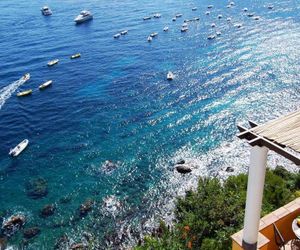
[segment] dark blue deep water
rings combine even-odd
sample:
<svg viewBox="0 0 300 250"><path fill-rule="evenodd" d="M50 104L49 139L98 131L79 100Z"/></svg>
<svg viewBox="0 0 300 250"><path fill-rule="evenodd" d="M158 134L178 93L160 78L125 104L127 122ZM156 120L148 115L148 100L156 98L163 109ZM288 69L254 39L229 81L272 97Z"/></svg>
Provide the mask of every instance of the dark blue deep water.
<svg viewBox="0 0 300 250"><path fill-rule="evenodd" d="M299 108L300 80L300 4L298 0L282 0L270 1L275 6L271 11L267 7L270 2L262 0L238 1L229 9L226 1L208 0L201 1L189 0L136 0L112 1L94 0L50 0L46 3L53 9L53 16L45 17L39 13L44 1L12 0L1 0L0 38L0 223L13 214L20 213L26 216L25 229L37 225L42 232L24 244L22 229L8 240L8 245L15 250L25 245L25 249L52 249L60 235L66 234L71 242L81 242L84 233L92 234L104 250L112 243L114 249L133 244L140 234L148 232L161 218L168 221L172 218L173 198L195 184L198 176L226 176L225 167L232 166L236 173L247 170L248 148L236 139L236 124L250 119L261 122ZM28 182L39 177L44 178L48 186L48 195L34 200L28 194ZM28 147L17 159L8 157L8 150L26 138L31 142ZM174 162L183 158L194 168L191 174L182 176L173 170ZM93 21L76 26L73 21L74 17L83 9L90 9L94 15ZM79 206L88 199L94 200L91 212L84 216L79 216ZM47 204L55 204L56 209L53 215L46 218L39 217L41 208ZM17 88L15 81L28 71L31 75L30 81ZM183 21L199 16L201 20L188 23L189 30L185 33L179 32ZM32 88L33 95L17 99L16 92ZM39 85L49 79L53 80L53 86L43 91L38 90ZM244 6L259 16L259 20L250 19L243 11ZM162 18L143 21L143 17L159 12ZM130 30L127 35L114 40L113 35L124 29ZM223 34L210 42L206 37L217 30ZM47 62L56 58L60 59L59 64L51 68L47 68ZM105 160L112 160L117 166L109 171L105 166ZM158 32L158 36L149 44L146 37L153 32ZM170 69L176 77L173 81L166 81L166 74ZM80 59L70 60L70 55L79 52L83 55ZM209 16L205 15L209 4L215 5ZM172 23L172 17L179 12L184 15ZM169 26L169 32L163 32L164 26ZM234 26L238 23L242 24L241 29ZM216 23L216 28L211 28L211 23ZM279 157L272 162L283 161ZM224 15L222 19L216 18L220 14ZM196 6L198 11L191 11Z"/></svg>

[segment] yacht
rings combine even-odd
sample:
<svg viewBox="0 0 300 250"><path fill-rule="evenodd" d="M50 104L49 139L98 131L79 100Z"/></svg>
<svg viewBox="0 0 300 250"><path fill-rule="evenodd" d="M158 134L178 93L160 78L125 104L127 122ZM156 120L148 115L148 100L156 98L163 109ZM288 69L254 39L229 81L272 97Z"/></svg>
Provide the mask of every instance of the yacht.
<svg viewBox="0 0 300 250"><path fill-rule="evenodd" d="M59 62L59 59L54 59L56 60L52 60L47 63L47 64L49 67L53 66Z"/></svg>
<svg viewBox="0 0 300 250"><path fill-rule="evenodd" d="M150 42L152 41L152 37L150 36L148 36L147 41Z"/></svg>
<svg viewBox="0 0 300 250"><path fill-rule="evenodd" d="M164 27L163 31L167 32L169 29L167 26L165 27Z"/></svg>
<svg viewBox="0 0 300 250"><path fill-rule="evenodd" d="M51 10L48 6L45 6L41 8L41 11L44 16L47 16L52 15L52 11Z"/></svg>
<svg viewBox="0 0 300 250"><path fill-rule="evenodd" d="M167 74L167 80L173 80L174 79L174 75L170 70Z"/></svg>
<svg viewBox="0 0 300 250"><path fill-rule="evenodd" d="M197 7L193 7L192 10L192 11L196 11L197 9Z"/></svg>
<svg viewBox="0 0 300 250"><path fill-rule="evenodd" d="M47 81L39 86L39 89L42 90L48 87L52 84L52 80L48 80L50 81Z"/></svg>
<svg viewBox="0 0 300 250"><path fill-rule="evenodd" d="M118 33L113 36L115 39L116 39L120 37L121 35L122 34Z"/></svg>
<svg viewBox="0 0 300 250"><path fill-rule="evenodd" d="M128 30L125 30L119 33L122 35L126 35L128 32Z"/></svg>
<svg viewBox="0 0 300 250"><path fill-rule="evenodd" d="M77 23L76 24L84 23L82 22L88 21L93 19L93 16L90 11L84 10L80 12L80 14L73 20Z"/></svg>

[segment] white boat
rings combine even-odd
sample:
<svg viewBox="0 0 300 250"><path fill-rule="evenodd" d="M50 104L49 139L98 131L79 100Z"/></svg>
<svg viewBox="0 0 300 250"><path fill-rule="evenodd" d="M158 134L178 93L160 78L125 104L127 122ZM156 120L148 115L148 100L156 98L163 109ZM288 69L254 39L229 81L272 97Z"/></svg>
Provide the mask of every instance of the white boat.
<svg viewBox="0 0 300 250"><path fill-rule="evenodd" d="M143 20L150 20L151 18L151 16L146 16L148 17L143 17Z"/></svg>
<svg viewBox="0 0 300 250"><path fill-rule="evenodd" d="M195 17L194 19L195 21L199 21L201 19L199 17Z"/></svg>
<svg viewBox="0 0 300 250"><path fill-rule="evenodd" d="M73 20L77 23L75 24L79 24L93 19L93 16L91 12L86 10L81 11L80 14Z"/></svg>
<svg viewBox="0 0 300 250"><path fill-rule="evenodd" d="M29 142L29 141L30 140L26 139L24 140L18 144L15 148L11 149L10 148L9 155L10 155L14 157L18 156L27 146Z"/></svg>
<svg viewBox="0 0 300 250"><path fill-rule="evenodd" d="M121 35L122 34L118 33L113 36L115 39L116 39L120 37Z"/></svg>
<svg viewBox="0 0 300 250"><path fill-rule="evenodd" d="M187 23L183 23L182 26L182 28L187 27L189 25Z"/></svg>
<svg viewBox="0 0 300 250"><path fill-rule="evenodd" d="M221 36L222 33L219 31L217 31L216 34L217 36Z"/></svg>
<svg viewBox="0 0 300 250"><path fill-rule="evenodd" d="M197 9L197 7L193 7L192 10L192 11L196 11Z"/></svg>
<svg viewBox="0 0 300 250"><path fill-rule="evenodd" d="M255 20L259 20L261 18L258 16L254 16L253 19Z"/></svg>
<svg viewBox="0 0 300 250"><path fill-rule="evenodd" d="M218 19L221 19L223 16L222 15L218 15Z"/></svg>
<svg viewBox="0 0 300 250"><path fill-rule="evenodd" d="M190 22L190 20L189 19L185 19L184 22L185 23Z"/></svg>
<svg viewBox="0 0 300 250"><path fill-rule="evenodd" d="M231 18L229 16L227 19L227 22L231 22Z"/></svg>
<svg viewBox="0 0 300 250"><path fill-rule="evenodd" d="M231 8L231 5L228 5L225 7L230 8Z"/></svg>
<svg viewBox="0 0 300 250"><path fill-rule="evenodd" d="M254 15L254 13L248 13L247 16L249 17L253 17Z"/></svg>
<svg viewBox="0 0 300 250"><path fill-rule="evenodd" d="M239 28L243 27L242 26L242 24L235 24L234 27Z"/></svg>
<svg viewBox="0 0 300 250"><path fill-rule="evenodd" d="M170 70L167 74L167 80L173 80L174 79L174 75Z"/></svg>
<svg viewBox="0 0 300 250"><path fill-rule="evenodd" d="M152 41L152 37L150 36L148 36L147 41L150 42Z"/></svg>
<svg viewBox="0 0 300 250"><path fill-rule="evenodd" d="M155 18L160 18L161 16L161 14L159 13L157 13L152 16Z"/></svg>
<svg viewBox="0 0 300 250"><path fill-rule="evenodd" d="M59 59L54 59L56 60L52 60L47 63L48 66L50 67L58 63L59 61Z"/></svg>
<svg viewBox="0 0 300 250"><path fill-rule="evenodd" d="M217 24L213 23L211 25L212 28L216 27L216 25Z"/></svg>
<svg viewBox="0 0 300 250"><path fill-rule="evenodd" d="M165 27L164 27L163 31L167 32L169 29L167 26Z"/></svg>
<svg viewBox="0 0 300 250"><path fill-rule="evenodd" d="M171 21L176 21L176 17L175 17L171 19L173 20Z"/></svg>
<svg viewBox="0 0 300 250"><path fill-rule="evenodd" d="M52 11L51 10L48 6L45 6L41 8L41 11L44 16L47 16L52 15Z"/></svg>
<svg viewBox="0 0 300 250"><path fill-rule="evenodd" d="M183 27L182 29L181 27L181 32L185 32L188 31L188 27Z"/></svg>
<svg viewBox="0 0 300 250"><path fill-rule="evenodd" d="M229 3L229 5L234 6L235 4L233 1Z"/></svg>
<svg viewBox="0 0 300 250"><path fill-rule="evenodd" d="M208 5L207 8L209 9L213 8L213 5Z"/></svg>
<svg viewBox="0 0 300 250"><path fill-rule="evenodd" d="M182 14L180 13L178 13L174 16L177 18L182 17Z"/></svg>
<svg viewBox="0 0 300 250"><path fill-rule="evenodd" d="M128 30L125 30L120 33L122 35L126 35L128 32Z"/></svg>
<svg viewBox="0 0 300 250"><path fill-rule="evenodd" d="M212 40L216 38L216 36L214 35L209 35L207 39L210 40Z"/></svg>
<svg viewBox="0 0 300 250"><path fill-rule="evenodd" d="M152 34L151 32L150 37L152 37L152 38L157 36L159 34L156 32L153 33Z"/></svg>
<svg viewBox="0 0 300 250"><path fill-rule="evenodd" d="M52 84L52 80L48 80L50 81L47 81L39 86L39 89L42 90L48 87Z"/></svg>
<svg viewBox="0 0 300 250"><path fill-rule="evenodd" d="M204 14L209 15L210 15L210 12L208 11Z"/></svg>
<svg viewBox="0 0 300 250"><path fill-rule="evenodd" d="M248 11L248 8L244 8L243 11L246 12Z"/></svg>
<svg viewBox="0 0 300 250"><path fill-rule="evenodd" d="M273 9L274 6L272 5L268 5L267 9L268 8L269 9Z"/></svg>

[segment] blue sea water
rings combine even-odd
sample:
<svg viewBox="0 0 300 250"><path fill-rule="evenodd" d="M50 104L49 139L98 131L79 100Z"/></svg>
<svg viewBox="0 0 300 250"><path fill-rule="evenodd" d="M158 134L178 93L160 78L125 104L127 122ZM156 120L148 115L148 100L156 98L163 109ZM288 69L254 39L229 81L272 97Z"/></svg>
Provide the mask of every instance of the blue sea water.
<svg viewBox="0 0 300 250"><path fill-rule="evenodd" d="M84 231L90 233L100 241L103 249L114 242L116 249L132 244L142 234L148 232L161 218L168 221L172 219L173 198L196 184L198 176L226 176L225 168L230 165L239 173L247 169L247 147L235 138L237 124L251 119L261 122L299 108L300 80L300 5L299 1L278 0L271 3L275 6L271 11L267 7L271 1L263 0L238 1L230 8L226 8L228 2L215 0L195 1L155 0L93 1L71 0L65 1L51 0L47 2L53 11L53 16L45 17L39 12L44 2L0 0L0 9L5 10L0 20L0 215L4 219L15 213L24 213L27 219L25 227L38 226L41 230L40 234L27 242L25 249L53 249L56 240L65 233L72 242L80 242ZM47 196L40 199L32 199L26 195L26 182L35 177L42 177L47 180L49 192ZM183 177L173 170L174 162L183 158L193 166L193 173ZM29 138L30 145L17 159L8 157L8 150L25 138ZM83 8L93 11L94 19L81 25L75 25L73 19ZM88 197L96 201L93 209L87 216L77 219L78 208ZM40 218L39 211L45 204L57 204L55 214L47 218ZM8 244L17 248L22 246L22 230L10 238ZM188 32L181 34L180 29L184 19L191 19L199 16L199 21L190 22ZM16 92L30 88L34 90L33 95L17 99ZM30 81L18 87L16 81L28 71L31 75ZM117 168L106 172L103 166L107 159L117 163ZM53 86L43 91L38 90L39 85L49 79L53 80ZM242 10L246 7L259 16L260 20L252 20ZM143 21L143 17L159 12L162 18ZM57 66L48 68L46 62L56 58L61 59ZM125 29L129 30L127 35L114 40L113 35ZM220 30L223 34L210 42L206 37ZM160 33L150 44L147 38L152 31ZM166 73L171 70L176 78L172 81L166 81ZM80 59L70 60L70 55L79 52L83 55ZM172 23L172 17L178 12L184 16ZM214 5L210 15L205 15L209 3ZM63 196L71 200L67 203L60 202ZM286 163L279 157L272 161ZM112 206L104 205L107 200L112 202ZM169 32L162 32L165 26L169 27ZM239 23L243 24L241 28L234 27ZM211 28L211 23L216 23L216 28ZM222 19L216 18L220 14L224 15ZM231 23L225 20L231 16ZM198 11L191 11L196 6Z"/></svg>

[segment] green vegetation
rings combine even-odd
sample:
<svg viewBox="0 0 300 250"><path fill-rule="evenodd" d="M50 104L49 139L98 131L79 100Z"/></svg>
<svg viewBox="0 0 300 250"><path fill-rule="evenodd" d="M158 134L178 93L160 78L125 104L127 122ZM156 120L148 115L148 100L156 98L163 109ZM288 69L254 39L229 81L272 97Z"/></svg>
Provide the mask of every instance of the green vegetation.
<svg viewBox="0 0 300 250"><path fill-rule="evenodd" d="M167 250L187 249L218 250L231 249L231 241L230 236L242 228L243 222L247 183L247 175L242 174L230 177L222 184L217 178L200 178L197 191L188 191L185 197L177 199L175 214L176 216L176 222L171 230L162 221L155 235L145 237L142 245L135 248L135 250L156 250L160 249ZM262 215L267 214L299 196L300 182L300 174L290 173L282 167L278 167L274 170L267 170L262 210Z"/></svg>

